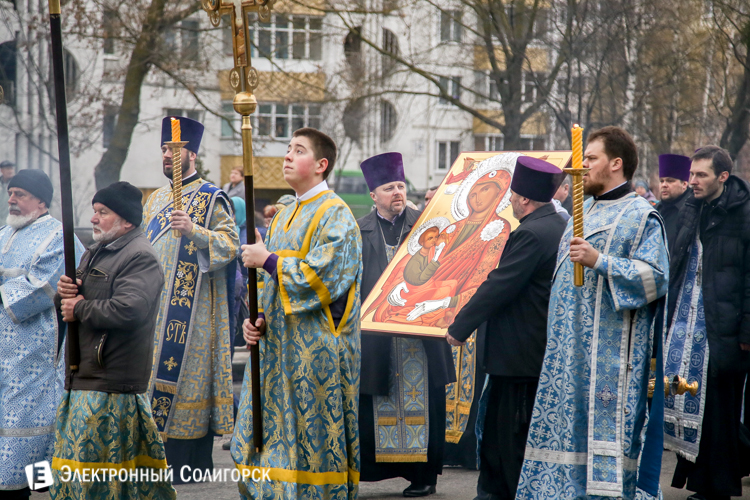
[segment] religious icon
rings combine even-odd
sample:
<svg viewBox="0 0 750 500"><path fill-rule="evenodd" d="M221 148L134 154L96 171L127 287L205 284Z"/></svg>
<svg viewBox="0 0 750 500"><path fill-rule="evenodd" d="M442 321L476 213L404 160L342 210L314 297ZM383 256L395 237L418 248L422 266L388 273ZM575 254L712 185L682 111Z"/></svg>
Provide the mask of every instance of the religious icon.
<svg viewBox="0 0 750 500"><path fill-rule="evenodd" d="M511 231L518 225L510 206L510 185L517 157L523 154L543 159L562 169L570 162L571 152L513 152L477 152L460 154L445 178L434 198L415 225L407 241L401 246L376 285L363 304L362 331L412 336L443 336L457 314L473 295L492 269L496 267Z"/></svg>

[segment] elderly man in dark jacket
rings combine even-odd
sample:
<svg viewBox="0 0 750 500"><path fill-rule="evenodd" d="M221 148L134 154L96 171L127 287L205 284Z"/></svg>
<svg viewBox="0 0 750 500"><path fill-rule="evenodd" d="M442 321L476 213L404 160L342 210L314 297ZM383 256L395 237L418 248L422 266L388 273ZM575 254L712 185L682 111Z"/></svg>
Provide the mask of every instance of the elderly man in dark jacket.
<svg viewBox="0 0 750 500"><path fill-rule="evenodd" d="M391 337L361 334L361 373L359 421L360 427L361 481L376 481L396 477L403 477L412 483L404 492L404 496L413 497L425 496L435 492L437 475L441 474L445 440L446 414L446 385L456 381L452 355L449 346L438 340L413 341L422 343L423 350L416 354L426 356L429 387L428 407L429 431L426 462L376 462L377 427L374 418L374 401L377 396L388 396L390 372L401 368L391 366L391 351L397 339ZM406 206L406 187L402 159L400 153L385 153L366 160L361 166L375 203L375 209L368 215L358 220L363 242L363 274L360 297L364 300L373 288L400 245L406 240L420 213Z"/></svg>
<svg viewBox="0 0 750 500"><path fill-rule="evenodd" d="M58 410L56 436L52 467L55 481L50 491L52 498L175 498L176 494L168 479L164 446L156 426L150 403L146 396L153 357L153 335L160 295L164 282L164 276L155 251L139 226L142 219L141 191L126 182L119 182L97 192L92 201L94 213L91 219L95 243L83 256L77 271L77 284L64 275L60 279L55 300L65 322L78 324L80 362L76 367L69 364L65 386L66 392ZM107 476L104 482L86 482L68 478L71 465L79 463L98 469L119 471L123 468L136 475L137 481L120 481L122 476ZM172 333L171 342L184 342L177 327ZM136 468L150 468L145 480Z"/></svg>
<svg viewBox="0 0 750 500"><path fill-rule="evenodd" d="M750 233L750 184L731 174L732 161L727 151L715 146L705 146L692 155L690 184L694 192L687 200L679 220L680 229L671 253L668 319L670 327L665 358L665 374L671 378L680 377L698 384L698 394L671 395L665 402L665 446L677 452L678 461L672 485L698 492L690 499L722 499L742 495L740 463L746 450L742 450L740 420L743 385L750 362Z"/></svg>
<svg viewBox="0 0 750 500"><path fill-rule="evenodd" d="M517 161L511 184L513 214L521 224L511 233L497 268L489 273L487 279L458 314L445 336L450 345L462 345L480 324L487 321L484 365L489 377L489 383L479 405L487 409L483 427L478 423L478 434L482 435L480 454L480 474L477 489L479 500L514 499L523 461L528 430L547 340L547 316L551 285L558 249L566 224L551 202L560 180L560 170L549 162L521 155Z"/></svg>

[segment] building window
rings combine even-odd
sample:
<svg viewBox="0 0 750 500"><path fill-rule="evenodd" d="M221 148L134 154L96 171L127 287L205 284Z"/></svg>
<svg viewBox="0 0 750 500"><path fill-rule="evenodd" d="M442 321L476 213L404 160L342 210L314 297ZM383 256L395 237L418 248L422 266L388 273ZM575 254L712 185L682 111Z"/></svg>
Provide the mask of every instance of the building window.
<svg viewBox="0 0 750 500"><path fill-rule="evenodd" d="M316 17L275 15L270 22L262 22L251 17L248 26L248 34L252 47L250 56L256 56L256 48L260 55L266 57L272 57L277 59L318 60L322 59L322 18Z"/></svg>
<svg viewBox="0 0 750 500"><path fill-rule="evenodd" d="M73 100L77 93L77 86L79 79L79 68L76 59L69 51L64 49L63 58L63 63L66 92L66 98L69 100Z"/></svg>
<svg viewBox="0 0 750 500"><path fill-rule="evenodd" d="M533 75L535 74L528 72L524 72L523 91L523 102L531 103L536 101L538 94L538 90L537 81L538 75Z"/></svg>
<svg viewBox="0 0 750 500"><path fill-rule="evenodd" d="M438 142L437 161L437 170L441 171L445 171L449 169L458 157L460 150L460 143L457 141L447 141L443 142Z"/></svg>
<svg viewBox="0 0 750 500"><path fill-rule="evenodd" d="M178 116L185 117L201 122L202 114L200 110L187 110L179 108L165 108L165 116Z"/></svg>
<svg viewBox="0 0 750 500"><path fill-rule="evenodd" d="M307 127L320 128L321 118L321 105L317 104L262 104L258 106L258 110L256 114L251 115L254 129L259 136L281 139L290 138L292 133L299 128Z"/></svg>
<svg viewBox="0 0 750 500"><path fill-rule="evenodd" d="M462 13L458 10L441 10L440 15L440 41L443 42L452 42L450 41L461 42L462 26L461 19Z"/></svg>
<svg viewBox="0 0 750 500"><path fill-rule="evenodd" d="M177 33L173 28L169 28L164 31L164 49L167 54L176 54L178 51L178 46Z"/></svg>
<svg viewBox="0 0 750 500"><path fill-rule="evenodd" d="M543 151L547 149L545 145L546 141L544 137L540 136L536 136L528 137L529 136L520 138L520 151Z"/></svg>
<svg viewBox="0 0 750 500"><path fill-rule="evenodd" d="M199 54L199 22L196 20L186 20L181 23L181 42L183 59L190 61L197 61Z"/></svg>
<svg viewBox="0 0 750 500"><path fill-rule="evenodd" d="M500 97L498 91L498 86L496 81L488 72L482 71L475 71L475 82L476 102L479 104L483 104L489 101L499 102Z"/></svg>
<svg viewBox="0 0 750 500"><path fill-rule="evenodd" d="M103 14L103 48L104 54L114 54L115 50L115 35L116 37L115 27L117 11L113 9L105 7Z"/></svg>
<svg viewBox="0 0 750 500"><path fill-rule="evenodd" d="M12 107L16 105L16 91L15 87L16 81L16 70L17 54L15 41L9 41L4 43L0 44L0 84L4 91L4 100L0 104L6 104Z"/></svg>
<svg viewBox="0 0 750 500"><path fill-rule="evenodd" d="M234 110L232 102L224 102L222 105L221 136L223 138L231 138L235 136L235 130L237 130L237 125L239 116Z"/></svg>
<svg viewBox="0 0 750 500"><path fill-rule="evenodd" d="M102 134L103 146L105 149L109 148L114 133L117 117L117 112L118 108L116 106L104 105L103 123Z"/></svg>
<svg viewBox="0 0 750 500"><path fill-rule="evenodd" d="M475 135L474 137L475 151L503 151L503 144L504 146L503 136L499 134L488 134L484 135Z"/></svg>
<svg viewBox="0 0 750 500"><path fill-rule="evenodd" d="M389 101L381 100L381 142L387 142L394 136L397 124L397 114L393 105Z"/></svg>
<svg viewBox="0 0 750 500"><path fill-rule="evenodd" d="M397 64L396 57L398 57L400 53L398 40L395 34L390 30L384 28L382 29L383 43L383 51L386 52L381 55L382 63L382 76L385 77L391 74Z"/></svg>
<svg viewBox="0 0 750 500"><path fill-rule="evenodd" d="M461 93L461 77L457 76L451 77L444 77L440 76L439 79L439 83L442 89L451 97L456 100L460 101ZM448 100L441 97L439 101L441 105L446 105L451 104Z"/></svg>

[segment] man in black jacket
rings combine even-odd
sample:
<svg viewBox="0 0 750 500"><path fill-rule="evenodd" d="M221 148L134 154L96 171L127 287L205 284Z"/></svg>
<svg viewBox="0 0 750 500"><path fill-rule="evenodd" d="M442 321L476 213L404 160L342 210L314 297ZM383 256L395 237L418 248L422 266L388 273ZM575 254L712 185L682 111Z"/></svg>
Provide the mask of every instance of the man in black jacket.
<svg viewBox="0 0 750 500"><path fill-rule="evenodd" d="M425 496L435 492L437 477L442 471L445 437L446 415L446 385L456 381L452 355L449 346L438 340L423 340L419 341L367 334L363 332L361 338L361 369L359 421L360 429L361 481L377 481L401 476L412 483L404 492L404 496L411 497ZM391 462L377 461L376 450L377 427L374 418L374 407L379 396L387 397L391 388L389 382L392 371L399 372L401 368L391 366L392 347L398 340L422 344L417 355L426 357L427 374L429 386L427 416L429 420L429 430L426 462ZM358 220L363 242L363 272L361 295L364 302L401 244L405 241L421 213L406 206L406 187L401 153L385 153L366 160L361 166L375 205L375 210Z"/></svg>
<svg viewBox="0 0 750 500"><path fill-rule="evenodd" d="M551 284L558 248L566 224L550 202L557 188L560 170L547 162L522 155L517 161L511 185L513 214L521 223L510 235L497 268L489 273L487 279L458 314L445 337L450 345L461 345L481 323L488 321L484 364L490 379L480 406L486 407L480 454L480 473L477 491L479 500L514 499L523 461L527 434L546 345L547 315Z"/></svg>
<svg viewBox="0 0 750 500"><path fill-rule="evenodd" d="M679 227L678 223L680 211L684 208L685 203L691 192L688 188L688 181L690 177L690 158L682 155L670 154L661 154L659 158L659 177L661 201L655 206L663 219L667 237L669 250L671 251L676 239Z"/></svg>
<svg viewBox="0 0 750 500"><path fill-rule="evenodd" d="M157 409L153 416L150 402L146 395L153 357L153 335L164 276L155 251L141 229L142 210L140 190L126 182L117 182L97 192L92 201L94 213L91 219L95 244L83 254L77 273L77 285L64 275L60 279L55 300L65 322L78 324L80 362L76 369L69 365L65 386L66 392L59 406L52 467L55 481L50 491L51 498L135 498L174 499L176 494L168 479L165 449L154 419L162 417ZM70 476L70 463L87 463L87 467L117 471L123 468L137 477L136 481L117 479L123 476L108 476L101 482L86 482ZM144 479L136 468L148 468L149 477ZM173 341L181 342L177 328Z"/></svg>
<svg viewBox="0 0 750 500"><path fill-rule="evenodd" d="M692 155L690 184L693 189L679 218L679 232L671 255L668 318L670 328L667 344L665 375L678 376L699 384L697 396L677 395L665 398L665 446L677 452L678 460L672 486L697 492L691 499L728 499L742 494L740 466L744 451L740 443L740 417L743 385L750 362L750 233L750 184L731 174L733 163L727 151L715 146L705 146ZM678 366L670 366L675 360Z"/></svg>

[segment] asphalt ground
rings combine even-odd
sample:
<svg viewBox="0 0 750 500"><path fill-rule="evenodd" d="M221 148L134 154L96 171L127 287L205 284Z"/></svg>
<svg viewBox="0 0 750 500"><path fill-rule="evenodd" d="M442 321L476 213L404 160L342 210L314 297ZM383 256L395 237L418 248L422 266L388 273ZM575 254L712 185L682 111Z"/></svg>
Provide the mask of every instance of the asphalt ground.
<svg viewBox="0 0 750 500"><path fill-rule="evenodd" d="M475 497L478 472L457 468L444 468L443 473L438 479L437 493L428 497L432 500L471 500ZM237 500L239 496L237 484L230 480L226 481L196 483L175 486L178 499L193 500ZM406 480L399 478L384 481L360 484L358 499L391 500L403 499L402 492L410 483ZM664 500L686 500L691 492L669 487L676 462L676 458L673 452L665 451L663 457L661 478ZM214 469L226 469L229 473L235 467L229 452L221 449L222 438L216 438L214 442L213 457ZM248 356L247 352L240 348L233 359L235 381L234 390L239 396L243 368ZM750 476L743 479L743 497L734 497L750 500ZM46 493L32 493L32 500L48 500L50 496Z"/></svg>

